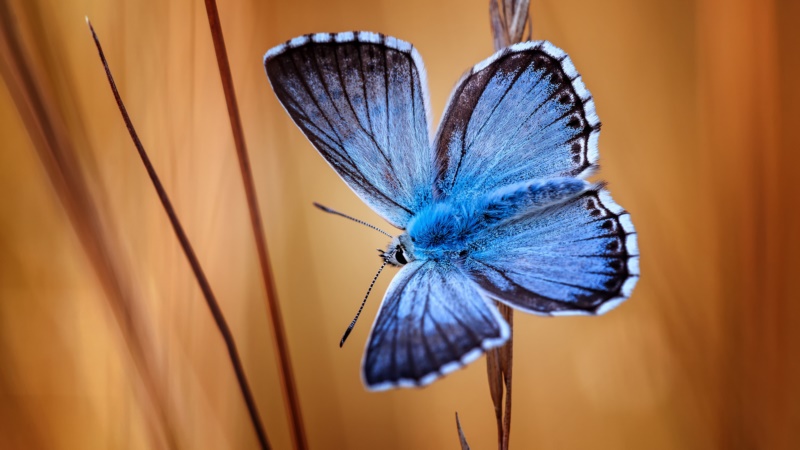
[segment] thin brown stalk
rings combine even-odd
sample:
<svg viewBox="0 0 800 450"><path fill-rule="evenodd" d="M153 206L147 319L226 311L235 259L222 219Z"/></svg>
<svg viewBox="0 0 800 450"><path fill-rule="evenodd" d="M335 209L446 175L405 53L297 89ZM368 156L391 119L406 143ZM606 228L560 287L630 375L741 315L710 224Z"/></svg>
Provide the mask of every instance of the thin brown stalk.
<svg viewBox="0 0 800 450"><path fill-rule="evenodd" d="M43 60L55 61L47 55L48 47L41 45L26 49L19 26L38 27L36 6L29 3L28 18L33 24L17 20L17 12L8 1L0 0L0 71L21 117L48 178L100 283L141 384L137 389L142 389L145 401L142 407L154 414L145 414L150 434L149 439L154 448L178 448L164 394L157 375L157 364L152 357L155 353L148 338L147 322L142 320L133 284L125 267L122 246L107 223L108 215L103 203L92 195L84 168L81 164L74 144L67 131L66 116L75 113L60 105L53 93L52 82L39 62ZM87 141L78 136L77 141Z"/></svg>
<svg viewBox="0 0 800 450"><path fill-rule="evenodd" d="M131 137L168 217L181 246L185 254L205 299L206 303L225 342L233 368L261 448L266 450L270 447L253 397L231 332L203 270L162 184L136 132L118 91L97 36L87 17L87 23L89 27L118 107Z"/></svg>
<svg viewBox="0 0 800 450"><path fill-rule="evenodd" d="M495 414L498 440L500 441L503 434L503 379L500 364L500 358L499 349L492 349L486 352L487 373L491 398L493 403Z"/></svg>
<svg viewBox="0 0 800 450"><path fill-rule="evenodd" d="M493 33L493 41L495 49L506 47L509 41L507 33L507 28L505 25L504 19L505 15L500 13L500 7L499 2L502 0L490 0L490 16L491 26Z"/></svg>
<svg viewBox="0 0 800 450"><path fill-rule="evenodd" d="M498 441L498 450L505 450L509 448L511 420L511 406L513 355L513 309L503 303L498 303L498 308L501 314L508 324L512 333L508 340L503 346L487 351L487 373L490 392L495 411Z"/></svg>
<svg viewBox="0 0 800 450"><path fill-rule="evenodd" d="M288 347L283 321L269 258L266 239L263 229L263 223L258 203L254 181L247 151L228 58L217 7L215 0L205 0L205 4L224 92L245 193L265 291L265 301L268 309L275 348L278 356L278 371L284 394L284 403L290 420L292 442L295 449L304 450L308 448Z"/></svg>
<svg viewBox="0 0 800 450"><path fill-rule="evenodd" d="M529 10L529 0L490 0L490 19L492 28L494 44L496 50L503 48L526 39L530 39L530 32L531 28ZM527 37L525 32L526 28L528 31Z"/></svg>
<svg viewBox="0 0 800 450"><path fill-rule="evenodd" d="M510 441L512 392L513 344L513 310L507 305L498 303L498 307L502 315L510 327L510 336L505 345L487 352L487 371L490 394L494 405L498 434L498 450L508 450ZM529 12L529 0L490 0L489 11L495 51L524 40L527 28L527 38L530 38L532 28Z"/></svg>
<svg viewBox="0 0 800 450"><path fill-rule="evenodd" d="M458 431L459 439L461 447L461 450L470 450L470 448L466 439L466 437L461 426L459 418L457 411L455 415L456 419L457 431Z"/></svg>
<svg viewBox="0 0 800 450"><path fill-rule="evenodd" d="M508 34L512 43L519 42L522 40L524 31L529 19L529 0L517 0L515 3L509 26Z"/></svg>
<svg viewBox="0 0 800 450"><path fill-rule="evenodd" d="M505 399L502 426L502 433L501 448L505 450L509 448L511 421L512 393L513 340L511 335L505 345L499 349L500 358L499 364L502 375L505 392ZM513 309L506 304L500 304L499 307L501 313L513 332Z"/></svg>

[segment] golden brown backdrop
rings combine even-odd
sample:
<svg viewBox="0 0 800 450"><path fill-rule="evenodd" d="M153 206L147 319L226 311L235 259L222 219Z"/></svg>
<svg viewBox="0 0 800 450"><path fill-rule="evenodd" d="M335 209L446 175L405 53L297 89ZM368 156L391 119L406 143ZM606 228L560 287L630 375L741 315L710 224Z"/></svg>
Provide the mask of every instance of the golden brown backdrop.
<svg viewBox="0 0 800 450"><path fill-rule="evenodd" d="M171 439L184 449L255 449L256 442L223 345L118 114L83 19L88 14L101 38L124 99L215 289L236 338L273 447L281 450L291 445L240 177L205 13L201 0L2 1L3 27L15 26L34 74L15 74L4 47L0 101L0 449L156 449ZM569 52L594 96L602 123L600 178L608 180L616 200L631 211L640 236L642 279L630 300L605 317L548 319L516 314L512 449L787 449L800 448L800 207L793 178L800 163L796 131L800 120L800 3L795 0L533 1L534 38L549 40ZM495 423L482 360L423 389L367 394L358 378L362 347L382 294L393 274L384 275L346 347L336 346L379 263L373 249L386 245L381 235L312 209L316 200L382 226L381 220L356 198L312 148L280 108L269 87L260 61L265 50L289 38L309 32L366 29L391 34L416 44L426 62L437 122L451 87L463 70L492 53L487 1L372 0L230 1L219 5L256 180L311 449L458 449L453 413L458 411L472 449L495 448ZM43 89L46 113L63 121L52 133L28 133L19 83L28 81ZM50 135L78 156L64 165L80 168L80 181L52 172L53 163L35 150ZM90 207L57 194L76 182L93 198ZM106 243L102 249L87 247L86 241Z"/></svg>

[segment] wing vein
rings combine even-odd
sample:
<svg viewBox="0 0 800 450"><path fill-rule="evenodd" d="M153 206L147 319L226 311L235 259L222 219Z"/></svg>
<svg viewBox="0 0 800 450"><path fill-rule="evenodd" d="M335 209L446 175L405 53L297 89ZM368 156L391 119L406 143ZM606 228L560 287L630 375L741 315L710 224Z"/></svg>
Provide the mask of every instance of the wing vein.
<svg viewBox="0 0 800 450"><path fill-rule="evenodd" d="M385 119L386 130L385 128L386 134L387 148L391 148L391 144L390 139L391 135L390 130L390 113L391 109L389 105L389 81L387 52L383 51L382 54L384 62L384 73L383 71L384 79L384 89L386 109L386 121Z"/></svg>
<svg viewBox="0 0 800 450"><path fill-rule="evenodd" d="M362 54L362 50L363 46L359 46L357 52L359 60L359 70L358 72L360 76L362 89L365 101L365 108L367 120L371 135L374 136L375 132L372 122L370 110L370 98L367 93L366 80L364 70L364 63Z"/></svg>
<svg viewBox="0 0 800 450"><path fill-rule="evenodd" d="M532 291L520 285L506 275L506 272L483 261L475 260L476 262L485 266L486 267L491 269L506 280L508 283L517 289L525 291L540 299L562 305L569 305L569 307L576 307L576 309L582 309L580 305L548 297Z"/></svg>
<svg viewBox="0 0 800 450"><path fill-rule="evenodd" d="M499 106L502 103L509 91L511 91L516 83L524 72L524 67L516 73L512 82L502 95L498 100L492 109L492 112L487 115L487 119L483 123L475 134L475 136L464 151L463 153L465 153L471 149L473 144L481 137L483 129L484 129ZM485 92L485 85L483 90L482 88L481 95L476 103L476 107ZM465 128L465 134L469 127L469 123ZM471 117L469 121L471 124ZM496 74L497 70L493 73Z"/></svg>
<svg viewBox="0 0 800 450"><path fill-rule="evenodd" d="M298 76L297 77L304 89L312 100L315 106L320 112L323 117L328 124L329 129L336 134L334 129L331 123L313 96L310 89L306 84L295 63L292 55L287 55L287 59L291 62L294 69ZM337 136L332 136L315 125L313 126L319 130L329 140L341 146L340 138ZM306 122L313 125L313 122L303 110L296 106L295 105L294 110L301 113ZM288 101L289 101L297 105L300 104L288 94L283 86L279 86L281 92L283 92ZM279 64L278 66L288 79L288 72L286 69L285 64Z"/></svg>
<svg viewBox="0 0 800 450"><path fill-rule="evenodd" d="M342 73L340 61L338 54L339 53L334 51L334 56L336 64L338 78L343 89L343 93L347 103L359 127L375 146L378 151L382 156L388 167L393 168L387 154L386 150L382 148L376 140L374 135L366 130L358 117L349 94L349 90L346 86L344 77Z"/></svg>
<svg viewBox="0 0 800 450"><path fill-rule="evenodd" d="M478 334L463 322L458 316L450 307L446 302L442 302L442 307L448 311L455 322L463 328L475 341L482 342Z"/></svg>
<svg viewBox="0 0 800 450"><path fill-rule="evenodd" d="M425 300L425 302L421 318L421 331L422 329L421 337L423 349L428 358L432 362L431 366L437 368L441 366L437 359L430 348L430 345L428 341L428 337L425 331L425 327L426 319L429 315L429 311L430 295Z"/></svg>
<svg viewBox="0 0 800 450"><path fill-rule="evenodd" d="M290 60L295 70L302 85L313 102L327 123L330 129L336 136L335 142L341 147L344 148L341 136L337 132L326 112L320 105L313 93L302 73L298 67L294 57L296 53L292 53L288 59ZM347 154L345 154L340 156L342 156L352 164L354 164Z"/></svg>
<svg viewBox="0 0 800 450"><path fill-rule="evenodd" d="M465 142L466 134L469 124L471 121L475 111L475 107L477 104L477 100L470 110L469 115L465 123L462 131L461 144L461 154L453 176L453 183L454 185L460 170L462 162L466 154ZM499 65L496 64L492 66L492 74L489 78L490 81L499 69ZM481 90L481 97L486 87L486 85L484 85ZM463 84L465 86L469 80L467 77Z"/></svg>
<svg viewBox="0 0 800 450"><path fill-rule="evenodd" d="M447 332L443 331L440 325L436 320L432 318L432 322L437 331L440 335L448 348L450 350L451 354L448 359L456 359L458 354L458 350L454 345L447 337Z"/></svg>

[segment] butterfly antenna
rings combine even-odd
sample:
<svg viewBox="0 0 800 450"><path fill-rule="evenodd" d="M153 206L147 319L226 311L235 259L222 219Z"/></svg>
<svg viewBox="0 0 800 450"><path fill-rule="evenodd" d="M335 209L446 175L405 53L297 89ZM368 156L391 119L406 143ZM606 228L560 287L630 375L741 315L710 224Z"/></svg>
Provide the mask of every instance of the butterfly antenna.
<svg viewBox="0 0 800 450"><path fill-rule="evenodd" d="M313 205L325 212L340 216L351 220L360 224L364 225L377 231L389 237L389 238L393 238L393 236L386 232L370 224L363 221L350 216L327 207L315 202L314 201Z"/></svg>
<svg viewBox="0 0 800 450"><path fill-rule="evenodd" d="M340 348L342 347L345 341L348 337L355 325L361 313L369 295L378 277L388 262L385 260L374 277L362 302L354 318L346 330L340 342Z"/></svg>

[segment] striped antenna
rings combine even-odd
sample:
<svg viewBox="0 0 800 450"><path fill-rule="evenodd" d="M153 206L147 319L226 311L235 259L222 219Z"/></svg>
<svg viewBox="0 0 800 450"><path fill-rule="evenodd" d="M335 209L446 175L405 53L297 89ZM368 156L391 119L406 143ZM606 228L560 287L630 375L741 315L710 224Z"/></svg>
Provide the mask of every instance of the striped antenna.
<svg viewBox="0 0 800 450"><path fill-rule="evenodd" d="M340 342L340 348L341 348L354 327L361 313L369 295L378 277L388 262L385 259L383 263L374 277L362 302L354 318L346 330Z"/></svg>
<svg viewBox="0 0 800 450"><path fill-rule="evenodd" d="M314 201L313 205L325 212L340 216L351 220L360 224L364 225L377 231L389 237L389 238L393 238L393 236L386 232L370 224L363 221L350 216L327 207L315 202Z"/></svg>

